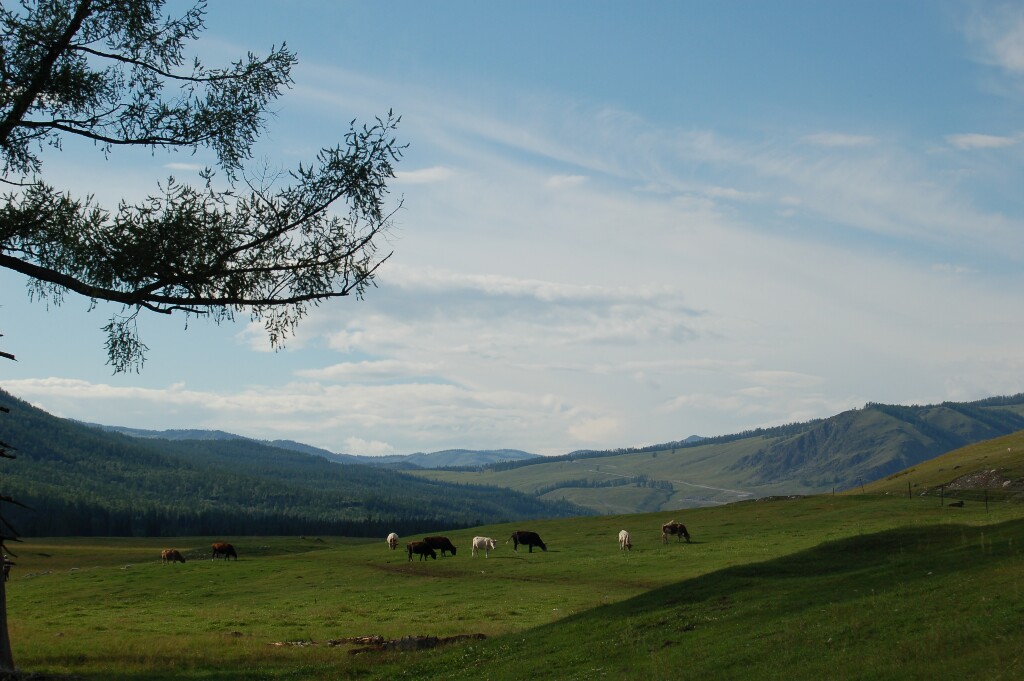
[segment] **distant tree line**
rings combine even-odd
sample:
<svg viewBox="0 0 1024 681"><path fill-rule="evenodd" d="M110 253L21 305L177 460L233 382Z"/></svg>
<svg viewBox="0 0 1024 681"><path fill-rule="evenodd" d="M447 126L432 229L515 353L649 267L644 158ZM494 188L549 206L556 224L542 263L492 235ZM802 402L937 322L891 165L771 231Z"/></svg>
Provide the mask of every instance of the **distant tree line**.
<svg viewBox="0 0 1024 681"><path fill-rule="evenodd" d="M9 514L26 536L113 536L132 537L242 535L294 535L309 534L363 537L382 537L393 530L404 536L435 530L439 528L456 529L480 524L477 519L457 521L448 516L387 516L358 519L342 519L325 514L305 513L300 509L285 511L209 507L195 510L165 505L104 504L80 500L39 497L27 500L31 510L16 509Z"/></svg>
<svg viewBox="0 0 1024 681"><path fill-rule="evenodd" d="M669 491L674 491L674 485L668 480L654 480L645 475L639 475L630 477L615 478L606 480L596 480L584 478L562 481L538 488L534 493L538 497L556 490L567 488L608 488L634 486L639 488L658 489Z"/></svg>

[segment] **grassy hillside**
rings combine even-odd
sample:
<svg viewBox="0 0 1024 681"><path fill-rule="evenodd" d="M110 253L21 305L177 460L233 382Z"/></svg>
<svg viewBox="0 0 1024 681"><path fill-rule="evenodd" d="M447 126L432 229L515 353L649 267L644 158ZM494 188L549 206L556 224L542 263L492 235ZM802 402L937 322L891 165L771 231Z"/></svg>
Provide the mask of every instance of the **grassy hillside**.
<svg viewBox="0 0 1024 681"><path fill-rule="evenodd" d="M821 493L854 488L979 440L1001 436L1024 428L1024 395L969 403L949 403L919 407L873 404L826 419L662 448L652 446L641 450L583 453L546 460L489 466L479 469L455 471L419 471L414 474L436 480L501 486L550 500L565 500L601 513L640 512L715 505L760 496Z"/></svg>
<svg viewBox="0 0 1024 681"><path fill-rule="evenodd" d="M936 495L945 494L951 497L978 500L986 495L993 500L1024 501L1024 430L1013 434L971 445L920 463L864 486L863 491L868 493L920 495Z"/></svg>
<svg viewBox="0 0 1024 681"><path fill-rule="evenodd" d="M14 446L18 459L2 462L3 493L31 506L31 511L13 508L8 516L23 535L77 535L168 536L203 533L257 534L341 533L376 536L391 529L414 531L428 527L454 527L519 518L579 515L580 509L511 491L430 481L379 468L332 463L321 457L279 448L244 439L168 440L130 438L54 417L0 391L0 403L11 410L0 421L0 440Z"/></svg>
<svg viewBox="0 0 1024 681"><path fill-rule="evenodd" d="M211 538L174 540L190 559L186 564L161 565L157 556L166 539L35 539L22 544L8 591L15 658L24 670L75 674L87 679L273 679L554 678L677 679L681 675L706 679L851 679L1018 678L1024 671L1021 593L1024 589L1024 508L1007 503L951 509L916 496L830 496L753 501L675 514L690 527L694 543L660 543L659 528L667 514L556 519L527 523L548 542L549 552L517 553L502 542L490 558L470 558L467 543L475 533L504 540L516 526L506 524L448 533L459 549L458 556L411 563L382 542L332 538L235 538L239 561L204 560ZM482 633L488 637L433 650L352 654L358 644L327 645L330 640L361 636L451 636ZM633 533L634 551L619 552L615 534L624 527Z"/></svg>

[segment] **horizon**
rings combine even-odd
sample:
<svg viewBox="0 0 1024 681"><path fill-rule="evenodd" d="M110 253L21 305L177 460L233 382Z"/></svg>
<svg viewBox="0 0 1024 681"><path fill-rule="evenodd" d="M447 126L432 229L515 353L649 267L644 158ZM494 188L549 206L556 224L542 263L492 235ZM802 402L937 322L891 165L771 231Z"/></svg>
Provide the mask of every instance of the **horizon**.
<svg viewBox="0 0 1024 681"><path fill-rule="evenodd" d="M235 0L212 5L195 49L211 67L287 42L300 60L255 150L253 167L289 168L340 141L352 118L362 123L393 109L402 119L397 138L410 145L390 184L392 208L403 202L383 251L395 250L364 300L342 299L316 306L278 353L245 317L218 327L202 319L141 314L139 330L150 351L141 374L110 375L100 330L115 307L68 295L60 307L27 298L24 277L0 269L0 347L19 359L3 363L0 388L57 416L146 430L220 430L262 440L287 439L339 453L372 456L443 451L513 449L544 455L650 446L702 433L705 438L827 417L874 402L905 405L968 401L1024 393L1024 304L1017 293L1024 284L1024 7L1006 2L874 0L849 5L792 0L780 3L524 3L494 7L459 1L435 7L404 0L383 6L310 0L253 5ZM194 184L212 156L113 151L107 161L91 144L69 141L61 152L44 153L43 178L78 195L93 193L108 205L144 197L169 175Z"/></svg>

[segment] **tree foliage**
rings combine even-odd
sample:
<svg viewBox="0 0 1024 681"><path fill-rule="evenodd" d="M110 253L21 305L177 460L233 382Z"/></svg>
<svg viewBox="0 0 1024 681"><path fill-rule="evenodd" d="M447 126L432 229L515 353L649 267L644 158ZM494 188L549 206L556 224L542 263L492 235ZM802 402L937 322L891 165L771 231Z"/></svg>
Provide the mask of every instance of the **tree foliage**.
<svg viewBox="0 0 1024 681"><path fill-rule="evenodd" d="M18 8L0 7L0 183L7 185L0 207L0 265L30 277L30 295L59 303L67 291L123 306L106 324L108 360L117 372L140 368L146 353L134 320L141 310L209 316L219 323L245 312L265 326L271 344L278 347L312 306L331 298L363 294L388 256L378 249L393 215L386 207L387 184L403 151L394 135L399 120L391 111L366 126L352 121L342 143L320 151L315 160L284 173L248 168L254 144L265 127L267 107L290 85L295 56L283 44L262 58L251 53L228 66L213 68L186 58L187 47L204 28L205 2L200 2L178 17L166 16L163 0L22 0ZM169 177L145 200L103 206L92 196L79 196L44 181L44 151L59 148L71 137L93 141L107 158L123 147L189 152L211 150L221 175L207 167L197 187Z"/></svg>

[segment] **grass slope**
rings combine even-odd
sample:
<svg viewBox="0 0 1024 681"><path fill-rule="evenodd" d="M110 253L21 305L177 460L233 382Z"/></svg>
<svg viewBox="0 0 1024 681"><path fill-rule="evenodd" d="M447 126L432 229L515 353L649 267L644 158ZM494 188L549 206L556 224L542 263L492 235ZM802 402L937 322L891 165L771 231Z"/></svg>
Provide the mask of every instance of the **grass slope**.
<svg viewBox="0 0 1024 681"><path fill-rule="evenodd" d="M527 523L548 542L549 552L515 553L503 541L516 526L505 524L448 533L460 550L458 556L414 563L377 541L324 538L235 538L239 561L205 561L209 538L174 540L191 559L185 564L161 565L157 555L167 539L32 539L23 545L7 592L16 660L26 670L75 674L88 679L219 679L572 678L834 679L1019 678L1022 671L1024 593L1024 508L1007 503L951 509L924 497L829 495L789 500L761 500L671 514L688 525L695 542L661 544L659 527L668 514L555 519ZM394 639L408 635L448 635L483 633L489 638L428 651L349 654L352 645L326 646L328 639L375 634ZM472 535L485 533L500 541L490 558L468 556ZM615 535L622 528L631 530L635 550L619 552ZM275 647L272 642L316 640L317 645Z"/></svg>
<svg viewBox="0 0 1024 681"><path fill-rule="evenodd" d="M863 492L886 494L936 495L943 491L950 496L978 500L982 491L993 499L1018 501L1024 498L1024 430L1013 434L968 446L920 463L864 486Z"/></svg>

